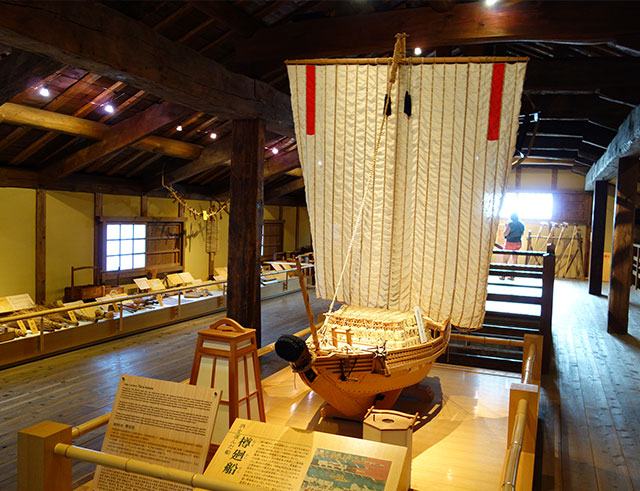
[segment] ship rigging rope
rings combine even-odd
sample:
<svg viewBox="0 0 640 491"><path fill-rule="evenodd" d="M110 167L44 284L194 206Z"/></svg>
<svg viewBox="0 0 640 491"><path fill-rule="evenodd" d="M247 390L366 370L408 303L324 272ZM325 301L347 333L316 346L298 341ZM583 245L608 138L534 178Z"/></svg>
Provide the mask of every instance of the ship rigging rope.
<svg viewBox="0 0 640 491"><path fill-rule="evenodd" d="M326 331L325 327L334 308L337 298L349 261L355 241L362 223L364 209L368 196L370 195L377 161L377 157L381 143L382 137L385 132L389 115L388 109L391 103L391 92L397 78L397 74L400 63L404 60L406 52L406 40L407 34L396 34L396 42L394 48L393 58L391 59L386 94L383 111L383 118L377 133L371 165L365 168L365 191L362 197L351 236L344 262L337 282L334 291L330 305L321 328L322 342L326 341Z"/></svg>

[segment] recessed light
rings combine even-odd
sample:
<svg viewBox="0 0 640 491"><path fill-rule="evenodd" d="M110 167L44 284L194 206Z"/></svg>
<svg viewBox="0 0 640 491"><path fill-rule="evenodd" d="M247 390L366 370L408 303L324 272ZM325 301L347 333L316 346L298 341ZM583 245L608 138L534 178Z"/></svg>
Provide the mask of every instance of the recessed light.
<svg viewBox="0 0 640 491"><path fill-rule="evenodd" d="M104 111L109 114L113 114L115 111L115 107L111 104L106 104L104 107Z"/></svg>
<svg viewBox="0 0 640 491"><path fill-rule="evenodd" d="M422 53L422 49L420 47L416 47L415 49L414 47L414 55L416 56L420 56Z"/></svg>
<svg viewBox="0 0 640 491"><path fill-rule="evenodd" d="M38 93L40 96L45 97L49 97L50 95L50 91L47 87L43 86L39 88Z"/></svg>
<svg viewBox="0 0 640 491"><path fill-rule="evenodd" d="M183 129L182 125L180 125L176 126L175 130L179 132L183 131Z"/></svg>
<svg viewBox="0 0 640 491"><path fill-rule="evenodd" d="M277 155L279 152L278 148L277 147L273 147L271 150L271 152L273 155Z"/></svg>
<svg viewBox="0 0 640 491"><path fill-rule="evenodd" d="M499 0L485 0L485 5L489 7L491 7L497 4Z"/></svg>
<svg viewBox="0 0 640 491"><path fill-rule="evenodd" d="M215 132L211 132L210 135L209 135L212 140L215 140L217 138L217 134Z"/></svg>

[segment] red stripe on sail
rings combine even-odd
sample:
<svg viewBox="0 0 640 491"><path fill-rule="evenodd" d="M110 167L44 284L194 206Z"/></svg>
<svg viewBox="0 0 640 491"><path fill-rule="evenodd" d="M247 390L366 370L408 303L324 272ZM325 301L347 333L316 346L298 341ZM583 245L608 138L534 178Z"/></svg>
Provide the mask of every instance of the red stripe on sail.
<svg viewBox="0 0 640 491"><path fill-rule="evenodd" d="M499 140L501 112L503 91L505 67L505 63L497 63L493 65L493 71L492 76L489 115L487 140Z"/></svg>
<svg viewBox="0 0 640 491"><path fill-rule="evenodd" d="M316 74L315 65L306 65L306 135L315 135L315 124L316 102Z"/></svg>

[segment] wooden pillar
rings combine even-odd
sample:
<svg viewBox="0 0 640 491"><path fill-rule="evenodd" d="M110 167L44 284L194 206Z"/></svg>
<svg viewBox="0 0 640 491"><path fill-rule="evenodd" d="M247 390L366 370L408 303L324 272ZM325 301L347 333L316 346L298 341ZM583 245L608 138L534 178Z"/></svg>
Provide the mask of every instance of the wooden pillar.
<svg viewBox="0 0 640 491"><path fill-rule="evenodd" d="M626 334L628 330L628 321L632 266L633 244L633 228L635 217L636 198L639 173L639 160L638 156L619 158L616 189L613 246L609 298L607 331L611 333Z"/></svg>
<svg viewBox="0 0 640 491"><path fill-rule="evenodd" d="M35 245L35 302L41 305L46 304L46 191L43 189L36 189L36 206L35 229L36 236Z"/></svg>
<svg viewBox="0 0 640 491"><path fill-rule="evenodd" d="M608 181L596 181L593 193L592 218L590 254L589 277L589 293L593 295L602 295L602 290L603 259L605 240L605 231L607 204Z"/></svg>
<svg viewBox="0 0 640 491"><path fill-rule="evenodd" d="M233 120L230 186L230 208L228 250L227 316L237 321L244 327L256 329L258 347L261 341L260 276L260 262L263 221L263 207L264 122L260 120Z"/></svg>
<svg viewBox="0 0 640 491"><path fill-rule="evenodd" d="M141 196L140 199L140 216L143 217L147 217L148 215L148 197L146 196Z"/></svg>
<svg viewBox="0 0 640 491"><path fill-rule="evenodd" d="M71 426L51 421L43 421L31 427L18 431L17 450L18 491L72 491L72 473L71 460L55 454L54 449L55 445L59 443L70 444L72 439L71 432Z"/></svg>
<svg viewBox="0 0 640 491"><path fill-rule="evenodd" d="M101 284L102 275L101 272L104 260L104 250L105 244L103 232L104 226L101 220L103 213L103 193L94 193L94 275L94 284Z"/></svg>

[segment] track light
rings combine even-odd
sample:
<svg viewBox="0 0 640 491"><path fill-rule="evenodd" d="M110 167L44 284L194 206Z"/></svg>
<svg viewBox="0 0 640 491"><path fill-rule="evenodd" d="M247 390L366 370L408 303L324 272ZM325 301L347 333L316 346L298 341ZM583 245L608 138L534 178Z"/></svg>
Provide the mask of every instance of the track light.
<svg viewBox="0 0 640 491"><path fill-rule="evenodd" d="M176 131L181 132L183 131L183 129L182 125L179 125L175 127Z"/></svg>
<svg viewBox="0 0 640 491"><path fill-rule="evenodd" d="M414 47L414 55L416 56L420 56L422 53L422 49L420 47L416 47L415 49Z"/></svg>
<svg viewBox="0 0 640 491"><path fill-rule="evenodd" d="M40 96L45 97L49 97L50 95L50 90L45 86L43 86L39 88L38 93Z"/></svg>
<svg viewBox="0 0 640 491"><path fill-rule="evenodd" d="M217 134L215 132L211 132L209 136L212 140L218 139L217 138Z"/></svg>
<svg viewBox="0 0 640 491"><path fill-rule="evenodd" d="M115 108L111 103L104 105L104 111L109 114L113 114L115 112Z"/></svg>
<svg viewBox="0 0 640 491"><path fill-rule="evenodd" d="M271 150L271 152L273 155L277 155L279 152L278 148L277 147L273 147Z"/></svg>

